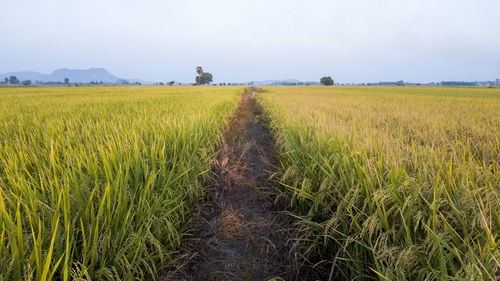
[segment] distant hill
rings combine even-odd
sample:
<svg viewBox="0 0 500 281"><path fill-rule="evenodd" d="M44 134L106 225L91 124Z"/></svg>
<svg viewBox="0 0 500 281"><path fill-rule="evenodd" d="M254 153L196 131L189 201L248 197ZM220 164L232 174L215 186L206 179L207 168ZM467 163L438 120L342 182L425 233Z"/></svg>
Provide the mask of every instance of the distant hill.
<svg viewBox="0 0 500 281"><path fill-rule="evenodd" d="M76 69L72 70L67 68L62 68L55 71L46 77L46 81L64 81L65 78L68 78L72 82L88 83L92 81L100 81L112 83L116 82L119 78L115 76L103 68L93 68L85 70Z"/></svg>
<svg viewBox="0 0 500 281"><path fill-rule="evenodd" d="M308 82L303 82L299 80L295 79L288 79L284 80L274 80L256 81L252 81L248 84L265 86L282 85L319 85L319 83L314 81Z"/></svg>
<svg viewBox="0 0 500 281"><path fill-rule="evenodd" d="M4 80L4 78L8 78L11 76L15 76L20 80L32 80L33 82L37 80L42 81L47 75L38 72L28 71L24 71L20 72L9 72L4 74L0 74L0 80Z"/></svg>
<svg viewBox="0 0 500 281"><path fill-rule="evenodd" d="M26 80L30 80L34 83L35 81L46 82L63 82L65 78L69 79L70 83L89 83L93 81L102 81L105 83L116 83L120 78L112 74L104 68L76 69L61 68L56 70L50 74L45 74L37 72L29 71L15 72L11 72L3 74L0 74L0 79L2 80L6 77L15 76L21 81ZM138 79L133 79L136 81L141 81L147 83L147 81L143 81Z"/></svg>

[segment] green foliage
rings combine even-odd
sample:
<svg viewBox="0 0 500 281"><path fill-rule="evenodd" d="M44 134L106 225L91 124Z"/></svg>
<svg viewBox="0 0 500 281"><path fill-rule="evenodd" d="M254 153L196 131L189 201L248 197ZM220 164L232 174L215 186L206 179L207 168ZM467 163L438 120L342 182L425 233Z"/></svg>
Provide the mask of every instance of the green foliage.
<svg viewBox="0 0 500 281"><path fill-rule="evenodd" d="M196 82L199 86L200 85L208 84L213 81L213 77L211 73L206 72L204 72L199 75L199 76L196 77Z"/></svg>
<svg viewBox="0 0 500 281"><path fill-rule="evenodd" d="M154 278L160 270L171 262L172 253L179 244L180 234L191 206L203 193L202 183L220 141L225 122L239 100L241 89L207 88L203 92L183 87L105 87L45 88L4 88L0 91L0 137L0 242L0 280L146 280Z"/></svg>
<svg viewBox="0 0 500 281"><path fill-rule="evenodd" d="M200 75L203 73L203 68L201 66L197 66L196 69L197 74Z"/></svg>
<svg viewBox="0 0 500 281"><path fill-rule="evenodd" d="M319 262L316 268L321 269L332 279L425 280L498 280L500 255L500 174L500 89L421 87L402 88L386 87L280 87L267 89L266 93L257 95L270 118L282 165L281 181L285 189L284 194L299 221L301 235L295 245L306 258Z"/></svg>
<svg viewBox="0 0 500 281"><path fill-rule="evenodd" d="M18 85L20 82L17 78L16 76L10 76L9 79L9 84L14 85Z"/></svg>
<svg viewBox="0 0 500 281"><path fill-rule="evenodd" d="M329 76L325 76L320 79L320 83L323 85L328 86L330 86L334 84L334 80Z"/></svg>

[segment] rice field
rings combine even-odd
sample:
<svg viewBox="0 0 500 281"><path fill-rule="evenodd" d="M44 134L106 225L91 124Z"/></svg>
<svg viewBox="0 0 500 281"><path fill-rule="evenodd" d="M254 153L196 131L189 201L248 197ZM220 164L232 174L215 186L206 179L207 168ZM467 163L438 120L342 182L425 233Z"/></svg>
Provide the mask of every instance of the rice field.
<svg viewBox="0 0 500 281"><path fill-rule="evenodd" d="M500 277L500 88L392 87L268 87L255 95L266 113L275 141L275 148L282 166L279 174L280 196L285 198L299 234L290 252L299 251L304 263L317 263L315 268L331 280L494 280ZM0 242L0 280L136 280L153 279L177 257L176 250L193 206L203 194L203 183L210 175L209 168L222 141L222 133L239 100L243 88L237 87L18 87L0 88Z"/></svg>
<svg viewBox="0 0 500 281"><path fill-rule="evenodd" d="M333 280L343 279L414 280L499 280L500 273L500 88L393 87L267 87L265 92L256 95L268 115L282 166L280 181L283 187L283 193L297 221L300 235L295 244L302 254Z"/></svg>
<svg viewBox="0 0 500 281"><path fill-rule="evenodd" d="M221 139L222 130L240 98L242 89L237 87L132 87L18 87L0 88L0 280L143 280L157 276L159 270L170 263L191 206L203 193L202 184Z"/></svg>

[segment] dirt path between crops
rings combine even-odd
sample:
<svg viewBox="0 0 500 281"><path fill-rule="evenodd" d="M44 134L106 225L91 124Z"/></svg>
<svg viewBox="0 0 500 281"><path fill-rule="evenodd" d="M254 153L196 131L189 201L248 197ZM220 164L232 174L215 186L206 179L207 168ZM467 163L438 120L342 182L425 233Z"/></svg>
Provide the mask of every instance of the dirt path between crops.
<svg viewBox="0 0 500 281"><path fill-rule="evenodd" d="M253 92L259 89L249 88L245 92L233 118L232 118L225 134L225 139L213 169L216 176L208 188L208 194L196 217L196 222L182 243L182 258L164 274L160 280L273 280L294 280L294 263L291 258L288 227L284 216L277 212L274 206L270 188L269 176L273 170L272 146L269 132L262 124L261 109L253 97Z"/></svg>

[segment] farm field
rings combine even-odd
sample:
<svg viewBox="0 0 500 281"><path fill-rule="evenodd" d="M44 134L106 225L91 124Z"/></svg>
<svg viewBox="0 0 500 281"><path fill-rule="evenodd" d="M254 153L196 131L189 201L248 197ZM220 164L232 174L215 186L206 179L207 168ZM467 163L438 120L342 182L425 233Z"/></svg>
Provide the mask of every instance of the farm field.
<svg viewBox="0 0 500 281"><path fill-rule="evenodd" d="M301 236L294 245L301 251L332 279L425 280L496 280L500 273L500 88L393 87L265 87L266 92L257 94L257 98L267 113L283 169L280 180L283 186L283 194L297 217Z"/></svg>
<svg viewBox="0 0 500 281"><path fill-rule="evenodd" d="M116 280L173 279L162 275L165 268L178 261L183 234L192 230L186 223L204 193L219 200L219 212L201 220L203 229L214 227L203 223L220 221L224 214L231 213L229 224L220 226L225 232L193 239L208 244L221 241L231 247L220 247L204 253L208 266L194 260L193 268L201 268L213 276L264 276L293 266L283 253L304 257L301 262L317 264L313 269L320 276L334 280L368 279L389 280L492 280L500 275L500 88L388 87L265 87L255 93L258 104L254 102L251 90L246 90L242 99L243 87L163 87L141 86L101 87L0 87L0 241L0 280ZM260 198L261 187L268 187L266 176L277 172L278 196L287 203L295 229L291 236L269 238L273 232L283 232L285 225L275 224L268 200L272 192ZM263 140L271 140L263 125L268 125L275 143L274 148L281 167L270 167L272 146ZM209 177L221 177L218 189L205 191L204 185ZM247 214L250 206L270 220L266 223ZM268 241L277 248L274 254L252 241ZM221 171L221 175L211 173L214 165ZM212 267L212 257L217 255L219 263ZM195 269L184 273L196 279ZM228 128L230 137L239 141L225 141ZM238 265L225 271L226 264ZM261 109L267 121L261 122Z"/></svg>
<svg viewBox="0 0 500 281"><path fill-rule="evenodd" d="M0 88L0 242L0 280L143 280L156 276L161 267L171 262L171 254L178 245L183 226L190 208L203 194L202 184L221 139L222 131L240 98L242 87L131 87L12 87Z"/></svg>

